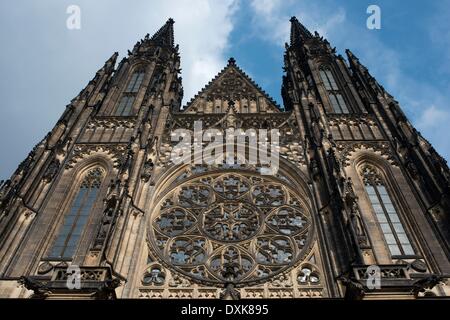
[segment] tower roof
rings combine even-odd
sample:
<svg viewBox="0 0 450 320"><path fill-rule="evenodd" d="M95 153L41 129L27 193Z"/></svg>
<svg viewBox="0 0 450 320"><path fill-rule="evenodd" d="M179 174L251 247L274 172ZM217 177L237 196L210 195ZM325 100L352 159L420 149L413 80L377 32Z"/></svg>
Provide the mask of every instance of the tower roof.
<svg viewBox="0 0 450 320"><path fill-rule="evenodd" d="M165 46L174 47L174 31L173 26L175 22L172 18L169 18L166 22L149 40L160 46Z"/></svg>
<svg viewBox="0 0 450 320"><path fill-rule="evenodd" d="M200 99L213 100L217 99L226 100L237 101L241 98L255 100L262 96L265 99L269 109L276 112L281 110L280 106L252 79L236 64L236 61L232 56L228 61L227 65L201 90L190 100L184 108L184 110L188 111L196 105L198 105Z"/></svg>
<svg viewBox="0 0 450 320"><path fill-rule="evenodd" d="M304 40L313 38L313 36L309 30L301 23L299 21L294 15L290 20L291 24L291 32L290 37L291 45L293 45L300 44Z"/></svg>

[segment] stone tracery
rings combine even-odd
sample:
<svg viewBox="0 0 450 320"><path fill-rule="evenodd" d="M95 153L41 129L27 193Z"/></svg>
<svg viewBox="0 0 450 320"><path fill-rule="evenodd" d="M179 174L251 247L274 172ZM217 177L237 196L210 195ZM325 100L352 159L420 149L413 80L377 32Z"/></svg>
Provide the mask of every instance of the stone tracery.
<svg viewBox="0 0 450 320"><path fill-rule="evenodd" d="M285 182L273 177L267 177L245 171L221 170L207 176L199 174L186 179L177 180L178 186L171 188L160 201L159 210L152 218L149 238L157 241L151 241L153 249L161 262L196 281L209 284L229 282L240 283L266 281L270 277L287 270L304 256L311 235L312 219L306 206L296 193L286 186Z"/></svg>

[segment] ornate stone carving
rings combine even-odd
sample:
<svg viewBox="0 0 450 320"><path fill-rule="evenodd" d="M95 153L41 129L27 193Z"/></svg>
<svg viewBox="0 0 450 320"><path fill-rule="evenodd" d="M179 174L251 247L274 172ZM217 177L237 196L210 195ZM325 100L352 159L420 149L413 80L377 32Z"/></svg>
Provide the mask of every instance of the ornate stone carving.
<svg viewBox="0 0 450 320"><path fill-rule="evenodd" d="M53 179L57 174L59 170L60 165L60 161L56 158L52 160L46 170L43 176L43 180L47 183L51 182Z"/></svg>
<svg viewBox="0 0 450 320"><path fill-rule="evenodd" d="M249 282L263 282L282 271L286 270L304 256L311 235L309 231L312 223L309 212L293 191L282 182L274 178L256 176L245 173L229 173L221 171L207 177L200 175L173 188L160 202L159 211L152 220L151 230L149 234L150 248L162 263L198 283L212 284L223 283L239 284Z"/></svg>
<svg viewBox="0 0 450 320"><path fill-rule="evenodd" d="M97 144L93 145L89 144L78 144L74 146L66 165L66 169L73 168L77 162L84 158L96 153L102 154L106 154L112 161L114 165L114 168L119 168L124 155L126 153L127 147L126 145L107 145Z"/></svg>
<svg viewBox="0 0 450 320"><path fill-rule="evenodd" d="M298 284L303 286L308 285L316 285L320 284L320 275L316 268L308 265L304 266L302 266L298 272L297 276L297 280Z"/></svg>
<svg viewBox="0 0 450 320"><path fill-rule="evenodd" d="M162 286L165 282L166 278L166 274L161 266L160 266L156 264L151 266L150 266L144 274L142 280L142 284L145 285Z"/></svg>
<svg viewBox="0 0 450 320"><path fill-rule="evenodd" d="M50 262L46 261L42 263L41 263L38 268L37 273L40 275L48 274L49 272L53 270L54 266Z"/></svg>
<svg viewBox="0 0 450 320"><path fill-rule="evenodd" d="M120 197L120 185L119 181L112 181L109 187L108 193L104 201L104 206L102 218L95 238L93 246L93 250L98 250L102 249L108 234L110 230L114 224L115 217L117 213L120 202L119 203Z"/></svg>
<svg viewBox="0 0 450 320"><path fill-rule="evenodd" d="M130 119L125 119L122 117L96 117L89 121L86 128L95 130L99 128L118 128L122 127L124 128L131 129L135 127L135 121Z"/></svg>
<svg viewBox="0 0 450 320"><path fill-rule="evenodd" d="M174 273L171 278L169 282L169 286L172 287L189 287L191 286L191 282L185 278L175 273Z"/></svg>
<svg viewBox="0 0 450 320"><path fill-rule="evenodd" d="M358 151L364 150L368 150L377 154L378 154L387 160L391 165L398 165L391 148L387 142L353 142L351 143L338 143L337 149L339 156L339 160L345 167L350 164L350 160L354 153Z"/></svg>
<svg viewBox="0 0 450 320"><path fill-rule="evenodd" d="M148 182L149 181L151 177L153 172L154 166L153 160L150 158L146 161L145 161L142 172L141 177L144 182Z"/></svg>
<svg viewBox="0 0 450 320"><path fill-rule="evenodd" d="M238 101L245 99L251 101L257 101L259 97L263 98L266 102L270 110L277 112L279 111L279 107L275 101L264 91L243 71L236 65L236 61L231 57L226 67L204 88L188 103L185 109L189 112L196 111L196 107L202 109L202 101L230 101L228 100Z"/></svg>

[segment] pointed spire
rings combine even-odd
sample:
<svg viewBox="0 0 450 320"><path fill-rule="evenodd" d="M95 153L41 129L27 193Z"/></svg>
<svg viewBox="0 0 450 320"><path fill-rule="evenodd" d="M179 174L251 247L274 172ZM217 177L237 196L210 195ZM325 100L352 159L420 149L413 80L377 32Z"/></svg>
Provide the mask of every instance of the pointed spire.
<svg viewBox="0 0 450 320"><path fill-rule="evenodd" d="M95 83L104 75L108 75L112 74L115 69L116 61L118 56L118 52L115 52L109 59L105 61L104 65L98 70L95 76L90 82L91 83Z"/></svg>
<svg viewBox="0 0 450 320"><path fill-rule="evenodd" d="M372 76L367 67L362 64L357 56L352 53L349 49L346 49L346 54L348 58L350 66L350 67L356 74L360 74L363 79L369 84L374 91L383 94L387 94L387 96L392 97L376 79Z"/></svg>
<svg viewBox="0 0 450 320"><path fill-rule="evenodd" d="M359 58L355 55L348 49L345 50L345 51L349 61L351 65L353 65L359 67L363 67L364 69L368 69L360 63Z"/></svg>
<svg viewBox="0 0 450 320"><path fill-rule="evenodd" d="M108 73L114 70L114 66L115 66L118 55L118 52L115 52L105 63L103 67L103 70L107 73Z"/></svg>
<svg viewBox="0 0 450 320"><path fill-rule="evenodd" d="M202 89L186 104L183 110L187 110L196 104L203 97L209 95L217 96L221 99L226 99L228 102L230 95L232 98L235 93L239 95L242 94L241 89L232 85L231 86L220 80L223 77L230 77L232 78L239 77L247 82L248 86L244 95L253 96L263 95L266 98L270 105L274 106L276 111L281 110L281 108L275 100L265 91L250 77L241 69L236 61L233 57L230 57L226 66ZM210 90L218 87L220 88L218 95Z"/></svg>
<svg viewBox="0 0 450 320"><path fill-rule="evenodd" d="M301 24L295 16L294 16L290 19L291 25L291 45L295 45L299 44L304 40L313 38L313 36L309 30L302 24Z"/></svg>
<svg viewBox="0 0 450 320"><path fill-rule="evenodd" d="M348 58L350 65L351 68L360 72L364 75L366 75L372 78L368 70L365 66L360 63L359 58L355 55L348 49L346 49L346 54Z"/></svg>
<svg viewBox="0 0 450 320"><path fill-rule="evenodd" d="M165 46L174 47L174 28L173 30L174 20L170 17L165 24L152 36L150 40L158 45L163 47Z"/></svg>
<svg viewBox="0 0 450 320"><path fill-rule="evenodd" d="M359 61L359 59L352 53L350 49L346 49L345 51L349 59L350 60L354 60Z"/></svg>

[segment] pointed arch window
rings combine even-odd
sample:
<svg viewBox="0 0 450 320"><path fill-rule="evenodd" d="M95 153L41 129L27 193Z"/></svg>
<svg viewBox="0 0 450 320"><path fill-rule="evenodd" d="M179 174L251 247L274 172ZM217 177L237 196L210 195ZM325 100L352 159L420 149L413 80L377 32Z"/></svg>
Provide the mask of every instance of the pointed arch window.
<svg viewBox="0 0 450 320"><path fill-rule="evenodd" d="M91 170L85 175L71 206L64 218L63 224L59 229L57 237L52 246L50 252L49 257L53 259L59 259L68 260L72 258L75 252L82 234L87 223L89 215L98 196L98 192L100 188L104 175L104 170L98 167Z"/></svg>
<svg viewBox="0 0 450 320"><path fill-rule="evenodd" d="M142 84L145 74L145 69L140 69L133 73L115 110L114 113L115 116L128 116L132 115L132 108L136 98L136 95L140 88Z"/></svg>
<svg viewBox="0 0 450 320"><path fill-rule="evenodd" d="M328 68L322 68L320 71L321 78L324 83L325 86L328 91L338 91L339 89L336 83L333 75L330 69Z"/></svg>
<svg viewBox="0 0 450 320"><path fill-rule="evenodd" d="M142 69L139 70L133 73L129 82L127 88L125 92L130 93L137 93L139 89L142 84L145 75L145 71Z"/></svg>
<svg viewBox="0 0 450 320"><path fill-rule="evenodd" d="M333 112L339 114L346 114L350 113L341 91L338 86L333 74L330 68L327 65L326 67L322 67L319 71L321 79L328 93L329 98L333 109Z"/></svg>
<svg viewBox="0 0 450 320"><path fill-rule="evenodd" d="M415 254L413 247L405 231L404 225L401 221L393 201L380 174L378 173L377 169L372 166L367 165L362 168L361 173L364 182L365 188L377 220L384 237L387 245L392 256L410 256Z"/></svg>
<svg viewBox="0 0 450 320"><path fill-rule="evenodd" d="M135 100L135 96L133 95L123 95L121 99L118 106L117 107L115 113L116 116L127 116L131 115L132 111L132 108Z"/></svg>

